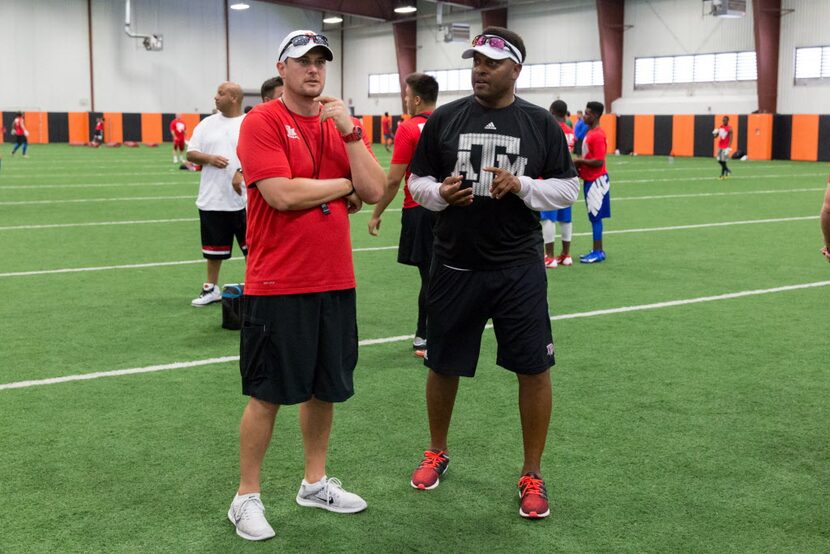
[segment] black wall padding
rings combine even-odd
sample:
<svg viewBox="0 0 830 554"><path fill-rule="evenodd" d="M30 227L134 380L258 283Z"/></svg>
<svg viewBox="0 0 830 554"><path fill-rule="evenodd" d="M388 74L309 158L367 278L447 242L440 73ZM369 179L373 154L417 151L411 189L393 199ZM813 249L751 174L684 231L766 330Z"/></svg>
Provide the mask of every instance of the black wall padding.
<svg viewBox="0 0 830 554"><path fill-rule="evenodd" d="M142 138L141 113L123 113L122 118L123 140L126 141L130 141L141 142Z"/></svg>
<svg viewBox="0 0 830 554"><path fill-rule="evenodd" d="M617 147L622 155L628 155L633 151L634 137L634 115L623 115L618 117L617 126Z"/></svg>
<svg viewBox="0 0 830 554"><path fill-rule="evenodd" d="M15 140L12 134L13 130L13 123L15 116L15 112L8 111L4 111L2 119L2 126L6 128L6 132L4 136L4 141L11 142Z"/></svg>
<svg viewBox="0 0 830 554"><path fill-rule="evenodd" d="M791 147L792 125L792 115L774 115L773 124L772 159L786 160L790 159Z"/></svg>
<svg viewBox="0 0 830 554"><path fill-rule="evenodd" d="M170 125L173 120L176 114L168 113L162 113L162 142L172 142L172 137L170 133Z"/></svg>
<svg viewBox="0 0 830 554"><path fill-rule="evenodd" d="M654 142L653 155L670 155L672 148L673 116L669 115L656 115L654 119Z"/></svg>
<svg viewBox="0 0 830 554"><path fill-rule="evenodd" d="M694 157L712 157L714 150L714 138L712 134L714 127L714 118L710 115L695 115L694 124Z"/></svg>
<svg viewBox="0 0 830 554"><path fill-rule="evenodd" d="M739 115L738 122L738 135L737 148L746 153L747 151L747 143L748 116L744 115Z"/></svg>
<svg viewBox="0 0 830 554"><path fill-rule="evenodd" d="M830 161L830 115L820 115L819 119L818 161Z"/></svg>
<svg viewBox="0 0 830 554"><path fill-rule="evenodd" d="M68 113L64 112L50 112L47 114L48 128L48 137L50 143L67 143L69 140L68 117Z"/></svg>
<svg viewBox="0 0 830 554"><path fill-rule="evenodd" d="M200 121L203 120L211 115L212 114L200 114Z"/></svg>

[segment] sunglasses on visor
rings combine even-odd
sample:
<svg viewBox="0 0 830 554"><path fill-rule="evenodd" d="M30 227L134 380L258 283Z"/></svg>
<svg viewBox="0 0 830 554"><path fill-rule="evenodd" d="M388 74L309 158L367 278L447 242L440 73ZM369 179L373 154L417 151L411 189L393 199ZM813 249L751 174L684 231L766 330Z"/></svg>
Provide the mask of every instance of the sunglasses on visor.
<svg viewBox="0 0 830 554"><path fill-rule="evenodd" d="M481 46L487 44L496 49L505 51L512 54L516 60L521 60L522 58L521 54L504 39L498 36L490 35L485 35L481 34L473 38L472 43L475 46Z"/></svg>
<svg viewBox="0 0 830 554"><path fill-rule="evenodd" d="M292 38L279 54L278 59L280 59L287 49L292 46L297 47L306 45L310 42L321 45L329 46L328 39L323 35L315 34L313 35L300 35Z"/></svg>

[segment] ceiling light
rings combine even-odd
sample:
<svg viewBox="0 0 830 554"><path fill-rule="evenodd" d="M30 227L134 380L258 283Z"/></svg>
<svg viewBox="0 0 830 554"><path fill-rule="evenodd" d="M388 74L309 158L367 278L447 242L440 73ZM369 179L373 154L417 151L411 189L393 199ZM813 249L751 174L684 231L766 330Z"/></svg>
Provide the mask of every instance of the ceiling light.
<svg viewBox="0 0 830 554"><path fill-rule="evenodd" d="M245 10L247 9L251 6L245 2L240 1L230 5L230 9L237 10Z"/></svg>
<svg viewBox="0 0 830 554"><path fill-rule="evenodd" d="M330 24L335 24L343 22L343 18L337 15L331 15L323 19L323 23Z"/></svg>
<svg viewBox="0 0 830 554"><path fill-rule="evenodd" d="M400 14L408 14L413 13L417 11L417 9L414 5L410 4L403 4L398 7L394 9L394 12Z"/></svg>

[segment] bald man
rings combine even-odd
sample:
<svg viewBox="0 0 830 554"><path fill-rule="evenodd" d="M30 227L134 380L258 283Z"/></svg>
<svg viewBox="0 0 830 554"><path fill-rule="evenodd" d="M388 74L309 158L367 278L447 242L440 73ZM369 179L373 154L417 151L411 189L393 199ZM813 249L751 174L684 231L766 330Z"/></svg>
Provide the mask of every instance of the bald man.
<svg viewBox="0 0 830 554"><path fill-rule="evenodd" d="M225 82L219 85L214 99L217 112L201 121L194 129L187 151L187 160L202 166L199 194L196 203L200 216L202 253L207 262L207 278L199 295L190 303L195 307L203 307L221 300L218 279L222 261L231 257L234 236L244 256L248 254L245 240L246 224L246 195L242 185L241 167L236 152L240 127L244 116L242 108L243 90L237 83Z"/></svg>

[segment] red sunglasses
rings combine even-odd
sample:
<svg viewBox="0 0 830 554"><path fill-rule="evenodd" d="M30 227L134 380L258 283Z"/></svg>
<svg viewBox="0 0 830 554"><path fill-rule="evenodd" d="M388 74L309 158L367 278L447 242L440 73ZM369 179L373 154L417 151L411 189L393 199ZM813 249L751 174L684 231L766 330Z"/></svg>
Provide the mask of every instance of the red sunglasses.
<svg viewBox="0 0 830 554"><path fill-rule="evenodd" d="M481 46L487 44L496 49L505 51L512 54L516 60L521 60L522 58L521 54L512 47L506 40L501 37L493 35L486 35L482 34L473 38L472 43L475 46Z"/></svg>

